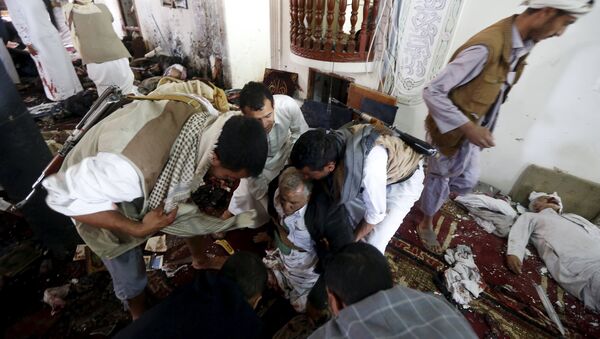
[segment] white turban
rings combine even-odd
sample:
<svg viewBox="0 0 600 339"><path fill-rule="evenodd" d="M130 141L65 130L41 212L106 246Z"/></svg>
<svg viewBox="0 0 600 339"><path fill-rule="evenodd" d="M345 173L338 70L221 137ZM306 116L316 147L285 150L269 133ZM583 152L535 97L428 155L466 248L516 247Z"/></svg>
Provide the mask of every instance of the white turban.
<svg viewBox="0 0 600 339"><path fill-rule="evenodd" d="M552 194L541 192L532 191L529 196L530 206L529 204L529 208L531 211L533 201L537 199L538 198L548 196L556 199L558 203L559 207L559 213L562 213L563 208L562 199L558 196L557 192L553 192Z"/></svg>
<svg viewBox="0 0 600 339"><path fill-rule="evenodd" d="M554 8L565 11L577 17L589 13L591 10L593 5L593 1L587 0L526 0L521 4L530 8L537 9L549 7Z"/></svg>

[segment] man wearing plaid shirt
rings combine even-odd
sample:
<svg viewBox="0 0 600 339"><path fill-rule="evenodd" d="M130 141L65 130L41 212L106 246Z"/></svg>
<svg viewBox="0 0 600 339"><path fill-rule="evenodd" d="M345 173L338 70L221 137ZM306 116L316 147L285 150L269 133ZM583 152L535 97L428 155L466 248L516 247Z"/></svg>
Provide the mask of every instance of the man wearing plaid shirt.
<svg viewBox="0 0 600 339"><path fill-rule="evenodd" d="M376 248L368 244L359 242L350 244L339 251L325 267L325 278L329 304L334 318L315 331L309 338L402 338L406 337L423 338L473 338L477 337L463 316L445 300L431 295L398 285L394 287L391 272L386 259Z"/></svg>

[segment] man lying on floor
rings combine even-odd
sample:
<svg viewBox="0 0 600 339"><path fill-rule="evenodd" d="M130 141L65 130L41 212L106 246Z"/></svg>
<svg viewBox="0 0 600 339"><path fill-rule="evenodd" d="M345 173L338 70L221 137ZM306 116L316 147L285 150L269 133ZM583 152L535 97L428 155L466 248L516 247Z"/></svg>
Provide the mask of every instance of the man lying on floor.
<svg viewBox="0 0 600 339"><path fill-rule="evenodd" d="M532 192L529 198L531 202L529 208L531 212L522 214L513 225L509 235L507 255L507 265L515 274L520 274L526 246L530 239L544 262L553 278L567 291L584 302L585 306L600 312L600 229L581 216L574 214L563 214L561 201L559 195Z"/></svg>
<svg viewBox="0 0 600 339"><path fill-rule="evenodd" d="M384 255L371 245L359 242L350 244L341 249L326 266L324 274L330 308L335 317L312 334L309 338L402 338L406 337L417 338L477 338L472 328L462 315L444 299L399 285L393 287L392 274Z"/></svg>
<svg viewBox="0 0 600 339"><path fill-rule="evenodd" d="M140 318L118 333L114 338L161 338L261 338L261 321L255 311L257 305L267 284L267 271L257 255L247 252L238 252L227 259L220 271L208 270L198 271L194 282L180 288L147 312Z"/></svg>

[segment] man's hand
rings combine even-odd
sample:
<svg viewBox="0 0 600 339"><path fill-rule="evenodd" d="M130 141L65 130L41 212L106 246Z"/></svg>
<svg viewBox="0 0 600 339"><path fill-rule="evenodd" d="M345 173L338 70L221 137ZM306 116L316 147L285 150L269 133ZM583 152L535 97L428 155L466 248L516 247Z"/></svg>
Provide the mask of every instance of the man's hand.
<svg viewBox="0 0 600 339"><path fill-rule="evenodd" d="M222 214L220 217L221 219L225 220L230 218L234 216L230 211L226 209Z"/></svg>
<svg viewBox="0 0 600 339"><path fill-rule="evenodd" d="M368 223L363 219L360 224L356 228L354 233L355 237L355 241L357 241L357 242L361 240L371 232L375 226L374 224L370 224Z"/></svg>
<svg viewBox="0 0 600 339"><path fill-rule="evenodd" d="M9 41L6 43L6 47L9 49L13 49L18 47L20 45L17 42Z"/></svg>
<svg viewBox="0 0 600 339"><path fill-rule="evenodd" d="M144 217L140 226L135 230L133 235L138 237L142 237L150 235L171 224L172 224L176 217L177 213L177 208L166 214L164 212L164 204L161 205L147 213Z"/></svg>
<svg viewBox="0 0 600 339"><path fill-rule="evenodd" d="M517 274L521 274L522 270L522 263L520 259L517 256L513 255L507 255L506 258L508 268L514 273Z"/></svg>
<svg viewBox="0 0 600 339"><path fill-rule="evenodd" d="M33 45L29 44L27 45L26 46L26 47L29 52L32 56L36 56L37 55L37 51L34 47Z"/></svg>
<svg viewBox="0 0 600 339"><path fill-rule="evenodd" d="M459 127L460 130L464 133L466 138L472 143L482 148L489 148L495 146L494 139L491 133L487 128L477 125L473 122L469 122Z"/></svg>

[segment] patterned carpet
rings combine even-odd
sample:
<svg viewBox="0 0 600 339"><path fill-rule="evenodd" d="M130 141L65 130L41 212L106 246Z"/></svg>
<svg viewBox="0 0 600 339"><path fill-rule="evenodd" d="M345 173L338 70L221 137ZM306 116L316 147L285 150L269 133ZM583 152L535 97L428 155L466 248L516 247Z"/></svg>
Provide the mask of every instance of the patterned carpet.
<svg viewBox="0 0 600 339"><path fill-rule="evenodd" d="M469 245L473 250L475 260L486 286L485 291L478 299L471 303L470 308L462 311L480 337L539 338L553 338L561 335L554 324L547 316L532 283L540 284L545 289L567 332L566 337L581 337L596 338L600 337L600 315L585 309L582 303L566 292L542 269L544 265L532 247L528 247L532 254L524 261L523 272L520 276L511 273L503 264L506 250L506 240L487 233L474 222L461 207L450 201L444 205L441 212L434 220L435 230L444 249L454 247L459 244ZM397 282L415 289L437 293L445 292L440 279L441 273L448 267L441 256L435 256L424 250L415 232L415 228L422 218L417 208L413 208L388 247L386 252Z"/></svg>

